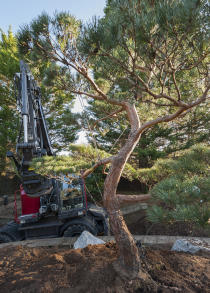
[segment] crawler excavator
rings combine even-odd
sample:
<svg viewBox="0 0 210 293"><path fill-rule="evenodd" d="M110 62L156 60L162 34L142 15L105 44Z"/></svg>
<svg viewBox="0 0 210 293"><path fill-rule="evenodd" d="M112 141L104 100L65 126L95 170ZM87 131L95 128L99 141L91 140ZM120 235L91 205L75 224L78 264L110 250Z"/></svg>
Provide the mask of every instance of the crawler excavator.
<svg viewBox="0 0 210 293"><path fill-rule="evenodd" d="M44 177L31 170L30 165L34 158L45 156L54 156L48 133L48 130L41 102L41 91L27 65L24 61L20 61L20 73L15 74L15 82L17 90L17 104L21 119L21 124L20 131L16 146L16 155L9 150L6 155L13 160L21 180L20 191L22 214L18 216L16 212L14 221L12 221L0 228L0 243L30 239L54 237L70 237L80 235L85 229L95 235L107 235L109 231L108 219L105 210L102 208L87 202L84 178L71 174L65 177L63 182L50 178Z"/></svg>

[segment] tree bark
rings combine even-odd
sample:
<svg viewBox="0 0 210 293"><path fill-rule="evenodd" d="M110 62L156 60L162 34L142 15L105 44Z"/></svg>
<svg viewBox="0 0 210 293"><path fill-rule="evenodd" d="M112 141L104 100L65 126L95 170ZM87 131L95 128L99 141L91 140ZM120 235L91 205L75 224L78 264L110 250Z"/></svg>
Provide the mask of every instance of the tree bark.
<svg viewBox="0 0 210 293"><path fill-rule="evenodd" d="M116 243L118 247L119 251L119 258L115 265L116 269L122 278L134 279L138 277L141 271L141 266L139 252L134 240L126 225L126 224L120 211L120 203L116 194L117 187L124 167L129 157L139 140L140 136L139 130L140 122L134 105L126 104L126 109L131 126L131 131L126 143L121 149L118 154L113 157L109 172L105 180L104 189L104 205L106 208L109 216L111 229L115 237Z"/></svg>
<svg viewBox="0 0 210 293"><path fill-rule="evenodd" d="M150 200L151 199L151 195L149 194L145 194L133 195L121 194L117 194L118 201L121 203L131 203L146 202Z"/></svg>

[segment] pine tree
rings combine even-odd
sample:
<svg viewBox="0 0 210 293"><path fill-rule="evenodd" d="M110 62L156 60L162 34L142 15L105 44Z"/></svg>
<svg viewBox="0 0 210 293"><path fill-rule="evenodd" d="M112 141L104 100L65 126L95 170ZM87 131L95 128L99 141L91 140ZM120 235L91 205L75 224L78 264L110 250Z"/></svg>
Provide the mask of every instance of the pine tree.
<svg viewBox="0 0 210 293"><path fill-rule="evenodd" d="M190 149L183 152L177 152L177 159L163 160L158 162L153 166L158 182L151 191L153 205L148 210L148 219L155 223L159 222L168 223L170 224L179 221L193 223L202 227L208 226L208 221L210 217L210 200L209 196L210 180L209 174L210 166L210 147L203 145L195 145ZM154 172L148 172L148 175L153 175L154 180Z"/></svg>
<svg viewBox="0 0 210 293"><path fill-rule="evenodd" d="M16 111L16 104L14 92L13 87L13 79L14 75L18 70L18 52L17 43L16 39L10 29L7 34L2 31L1 30L0 50L0 173L5 172L6 170L6 153L8 149L13 149L15 146L16 138L18 134L16 125L18 125L18 117Z"/></svg>
<svg viewBox="0 0 210 293"><path fill-rule="evenodd" d="M125 143L115 154L99 161L89 170L84 171L83 176L90 174L95 168L104 165L110 164L109 171L104 182L104 205L107 209L109 215L111 227L119 249L119 258L115 268L122 277L132 279L138 277L141 272L139 253L132 236L128 230L119 209L119 202L116 194L117 186L126 163L144 131L149 128L160 123L167 123L186 114L193 108L205 102L210 87L208 77L208 31L209 27L207 18L208 8L206 1L189 0L177 1L112 0L108 2L106 16L81 29L80 23L73 17L67 13L60 13L51 18L44 13L20 32L19 39L20 49L25 52L36 53L40 60L47 60L60 64L66 74L58 78L61 88L74 94L83 96L109 104L112 108L109 118L122 112L126 113L126 117L129 125L129 134ZM140 118L136 105L144 108L144 115ZM99 77L103 77L102 84L107 83L107 87L100 86L97 81Z"/></svg>

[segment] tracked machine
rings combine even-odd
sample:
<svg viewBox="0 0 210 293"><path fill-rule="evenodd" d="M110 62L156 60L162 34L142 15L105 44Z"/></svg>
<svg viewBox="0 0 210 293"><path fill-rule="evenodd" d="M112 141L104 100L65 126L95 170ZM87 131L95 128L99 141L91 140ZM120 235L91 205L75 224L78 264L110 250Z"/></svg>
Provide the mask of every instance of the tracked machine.
<svg viewBox="0 0 210 293"><path fill-rule="evenodd" d="M17 103L21 116L21 125L16 147L16 155L9 150L6 155L13 160L21 180L19 192L21 199L21 206L22 214L17 216L17 210L15 210L15 220L0 228L0 243L30 239L54 237L68 237L80 235L85 229L95 235L107 235L109 231L108 219L105 210L102 208L87 202L86 192L84 179L74 174L70 174L63 176L64 180L60 181L42 176L34 172L30 167L33 158L54 155L51 145L45 118L41 102L41 91L30 71L27 65L22 61L20 61L20 73L15 74L15 83L17 90Z"/></svg>

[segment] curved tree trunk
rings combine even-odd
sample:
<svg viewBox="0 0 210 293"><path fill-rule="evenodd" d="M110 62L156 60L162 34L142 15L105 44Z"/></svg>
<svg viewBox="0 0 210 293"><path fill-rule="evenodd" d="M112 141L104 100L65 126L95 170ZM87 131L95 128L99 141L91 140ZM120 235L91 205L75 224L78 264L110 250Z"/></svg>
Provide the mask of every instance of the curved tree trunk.
<svg viewBox="0 0 210 293"><path fill-rule="evenodd" d="M104 188L104 205L106 208L109 216L111 229L115 237L116 242L119 249L119 257L118 261L115 266L121 276L122 277L126 277L130 279L134 279L139 275L141 266L139 253L134 240L130 232L129 231L121 213L119 209L120 208L120 204L116 194L117 187L123 170L126 163L129 157L139 140L140 136L139 131L140 123L137 115L136 110L134 105L127 104L126 107L127 112L131 125L131 131L126 143L121 149L118 154L114 156L111 165L110 169L105 181Z"/></svg>

